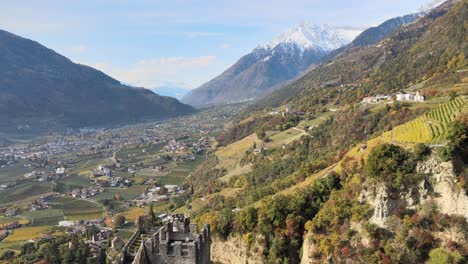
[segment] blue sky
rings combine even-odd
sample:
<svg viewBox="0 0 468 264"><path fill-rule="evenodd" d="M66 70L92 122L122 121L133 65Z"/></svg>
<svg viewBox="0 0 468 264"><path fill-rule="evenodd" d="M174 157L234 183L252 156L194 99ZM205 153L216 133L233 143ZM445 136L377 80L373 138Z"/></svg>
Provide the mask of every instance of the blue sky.
<svg viewBox="0 0 468 264"><path fill-rule="evenodd" d="M389 18L414 12L440 2L441 0L285 0L258 1L254 0L221 1L211 0L168 0L164 1L150 0L2 0L0 4L0 28L37 41L77 62L93 66L121 81L129 84L151 88L164 85L194 88L216 76L253 48L291 27L306 21L318 24L329 24L339 26L367 27L378 24Z"/></svg>

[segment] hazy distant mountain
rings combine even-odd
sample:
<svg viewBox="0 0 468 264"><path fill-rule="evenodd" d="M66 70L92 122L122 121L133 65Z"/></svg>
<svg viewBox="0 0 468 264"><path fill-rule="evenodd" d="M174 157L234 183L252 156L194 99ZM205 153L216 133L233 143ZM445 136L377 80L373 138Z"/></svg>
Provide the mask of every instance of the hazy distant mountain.
<svg viewBox="0 0 468 264"><path fill-rule="evenodd" d="M189 92L190 92L190 89L173 86L162 86L154 88L151 90L158 94L164 96L168 96L173 97L177 99L180 99Z"/></svg>
<svg viewBox="0 0 468 264"><path fill-rule="evenodd" d="M160 96L147 89L130 87L123 85L118 81L97 70L87 66L74 63L63 56L31 40L25 39L5 31L0 31L0 129L6 129L24 125L49 127L56 126L78 127L83 126L100 126L110 124L136 121L144 119L161 119L189 113L195 110L191 107L183 104L173 98Z"/></svg>
<svg viewBox="0 0 468 264"><path fill-rule="evenodd" d="M331 51L350 43L362 30L324 25L319 26L306 23L289 30L270 41L257 47L250 53L244 56L222 74L198 88L192 91L182 98L182 102L195 106L230 103L259 98L272 90L280 83L294 78L311 65L319 60Z"/></svg>

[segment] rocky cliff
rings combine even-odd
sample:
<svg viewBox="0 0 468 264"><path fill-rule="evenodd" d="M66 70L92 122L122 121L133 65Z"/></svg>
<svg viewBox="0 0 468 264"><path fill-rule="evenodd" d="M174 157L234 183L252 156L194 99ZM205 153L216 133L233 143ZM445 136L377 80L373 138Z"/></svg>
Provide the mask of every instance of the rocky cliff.
<svg viewBox="0 0 468 264"><path fill-rule="evenodd" d="M215 238L212 239L211 254L212 262L215 263L231 264L236 263L240 263L259 264L264 263L262 252L262 248L259 242L262 239L258 236L250 247L244 243L242 237L237 236L235 237L230 237L225 241Z"/></svg>
<svg viewBox="0 0 468 264"><path fill-rule="evenodd" d="M439 211L444 214L454 215L461 215L468 219L468 197L457 184L458 179L454 172L454 168L451 161L443 162L435 155L433 155L425 161L419 163L417 167L417 173L422 173L425 175L423 180L417 185L395 197L388 192L387 188L381 185L366 188L362 191L359 199L368 203L374 208L374 212L370 221L375 224L381 227L386 227L386 222L390 216L394 215L398 208L402 208L417 210L423 204L429 201L434 201Z"/></svg>

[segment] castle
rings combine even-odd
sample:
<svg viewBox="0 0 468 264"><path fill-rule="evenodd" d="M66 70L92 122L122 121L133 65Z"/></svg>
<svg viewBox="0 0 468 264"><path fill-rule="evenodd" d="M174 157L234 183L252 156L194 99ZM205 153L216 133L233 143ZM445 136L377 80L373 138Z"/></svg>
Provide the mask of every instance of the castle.
<svg viewBox="0 0 468 264"><path fill-rule="evenodd" d="M141 244L133 260L132 264L167 264L171 263L178 264L209 264L211 259L210 252L211 240L210 229L210 225L205 225L199 234L197 224L190 224L190 218L183 215L173 215L171 221L165 224L160 228Z"/></svg>

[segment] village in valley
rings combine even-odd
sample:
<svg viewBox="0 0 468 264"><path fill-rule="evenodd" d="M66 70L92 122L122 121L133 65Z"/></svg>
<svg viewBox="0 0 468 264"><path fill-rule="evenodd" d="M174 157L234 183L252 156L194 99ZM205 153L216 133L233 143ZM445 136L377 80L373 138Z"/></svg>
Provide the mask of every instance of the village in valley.
<svg viewBox="0 0 468 264"><path fill-rule="evenodd" d="M225 107L206 109L194 115L158 122L151 122L107 129L90 128L64 131L60 134L49 135L32 141L0 146L0 252L22 252L30 244L37 245L63 234L78 236L92 256L98 260L101 256L116 263L130 263L134 259L142 257L142 248L148 246L141 242L158 232L154 226L148 225L148 221L163 229L177 221L186 222L179 228L199 231L189 223L193 205L209 203L209 199L192 197L193 187L189 176L215 151L215 155L225 158L224 162L229 168L231 160L237 160L242 153L231 153L229 148L215 149L216 138L229 122L230 118L242 111L244 105L230 105ZM255 156L267 156L268 148L279 148L286 149L287 145L312 131L342 109L333 105L327 105L322 112L315 115L307 115L290 105L286 105L260 113L264 115L294 120L295 125L282 126L263 135L267 140L253 140L253 147L247 146ZM388 104L399 104L412 105L437 104L430 97L429 101L418 91L369 96L362 99L360 107L372 109ZM196 239L191 234L182 241L173 241L190 247ZM209 237L209 230L204 227L201 235ZM197 254L203 254L203 248L197 247Z"/></svg>
<svg viewBox="0 0 468 264"><path fill-rule="evenodd" d="M135 232L138 218L147 214L150 203L161 224L168 221L176 209L184 205L189 197L190 187L185 180L195 168L203 162L218 133L223 130L225 121L240 111L241 107L234 105L219 109L215 108L206 110L194 115L169 120L162 122L151 122L107 129L98 129L90 128L64 131L63 133L50 135L27 142L22 142L0 146L0 253L6 250L21 251L24 244L53 239L56 234L67 233L86 237L85 241L91 253L98 256L104 248L114 248L117 253L130 241Z"/></svg>

